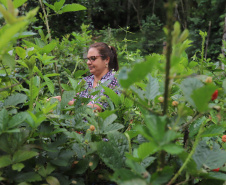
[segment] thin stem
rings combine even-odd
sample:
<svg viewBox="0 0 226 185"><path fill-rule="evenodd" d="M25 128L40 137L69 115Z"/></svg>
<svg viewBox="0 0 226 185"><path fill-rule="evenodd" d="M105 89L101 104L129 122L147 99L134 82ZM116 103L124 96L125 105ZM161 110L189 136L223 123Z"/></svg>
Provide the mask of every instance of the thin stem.
<svg viewBox="0 0 226 185"><path fill-rule="evenodd" d="M178 177L184 169L190 160L195 151L198 144L199 140L204 128L206 122L204 121L202 124L196 137L196 140L195 141L192 149L185 161L181 167L175 175L170 181L167 185L171 185Z"/></svg>

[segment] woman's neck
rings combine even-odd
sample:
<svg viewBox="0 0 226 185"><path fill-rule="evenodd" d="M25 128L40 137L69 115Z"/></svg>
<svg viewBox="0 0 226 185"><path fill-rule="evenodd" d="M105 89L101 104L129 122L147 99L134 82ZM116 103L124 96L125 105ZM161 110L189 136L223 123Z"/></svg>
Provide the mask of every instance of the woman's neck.
<svg viewBox="0 0 226 185"><path fill-rule="evenodd" d="M102 77L108 73L110 71L107 69L102 72L102 73L98 75L94 75L94 81L97 82L102 79Z"/></svg>

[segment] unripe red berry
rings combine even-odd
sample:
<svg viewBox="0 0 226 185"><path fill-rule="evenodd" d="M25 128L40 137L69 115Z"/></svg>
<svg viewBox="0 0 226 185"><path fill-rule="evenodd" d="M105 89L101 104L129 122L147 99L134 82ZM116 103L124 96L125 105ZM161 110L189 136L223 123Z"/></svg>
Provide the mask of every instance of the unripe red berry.
<svg viewBox="0 0 226 185"><path fill-rule="evenodd" d="M222 138L222 142L226 142L226 135L223 135Z"/></svg>
<svg viewBox="0 0 226 185"><path fill-rule="evenodd" d="M158 99L160 103L163 103L164 101L164 99L161 95Z"/></svg>
<svg viewBox="0 0 226 185"><path fill-rule="evenodd" d="M178 101L174 101L172 102L172 106L174 106L174 107L178 106L179 102L178 104Z"/></svg>

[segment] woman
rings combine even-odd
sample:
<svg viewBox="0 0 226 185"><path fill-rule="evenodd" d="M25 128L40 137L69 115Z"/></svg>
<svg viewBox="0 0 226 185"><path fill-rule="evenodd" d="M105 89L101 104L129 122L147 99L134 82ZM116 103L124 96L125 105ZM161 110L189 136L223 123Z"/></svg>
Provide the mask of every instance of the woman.
<svg viewBox="0 0 226 185"><path fill-rule="evenodd" d="M105 82L109 82L108 87L113 89L115 87L119 85L117 81L112 72L113 70L117 72L119 68L116 50L113 46L108 46L107 44L102 42L98 42L91 45L90 45L87 56L87 64L90 71L91 75L84 78L83 78L86 82L88 86L88 88L77 95L81 96L79 97L92 98L92 101L87 105L93 108L97 111L101 111L102 109L97 103L101 105L105 108L107 107L107 103L104 103L100 101L95 101L96 97L97 99L97 95L95 96L91 96L89 95L89 91L94 88ZM69 105L73 105L74 104L74 100L73 100L68 103ZM53 97L61 101L61 97L59 96L55 96L57 97ZM98 94L99 97L103 95L103 90L102 89L99 95ZM118 91L115 92L118 94Z"/></svg>

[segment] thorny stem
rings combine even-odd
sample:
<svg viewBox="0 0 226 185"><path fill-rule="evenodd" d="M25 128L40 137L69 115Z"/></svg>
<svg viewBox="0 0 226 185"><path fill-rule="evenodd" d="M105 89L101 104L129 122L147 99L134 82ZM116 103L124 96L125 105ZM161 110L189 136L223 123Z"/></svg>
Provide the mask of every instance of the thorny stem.
<svg viewBox="0 0 226 185"><path fill-rule="evenodd" d="M42 0L39 0L39 2L43 11L45 19L45 23L47 28L47 31L49 35L49 41L51 42L52 39L51 36L50 28L49 27L48 16L45 10L45 8L42 2ZM60 79L60 78L61 77L57 76L59 88L60 88L60 95L62 96L63 91L62 90ZM58 74L58 70L56 62L54 64L56 74L57 72Z"/></svg>
<svg viewBox="0 0 226 185"><path fill-rule="evenodd" d="M190 160L195 151L198 144L199 140L204 128L206 122L204 121L201 126L197 135L192 149L185 161L181 167L175 175L170 181L167 185L171 185L178 177L184 169Z"/></svg>

